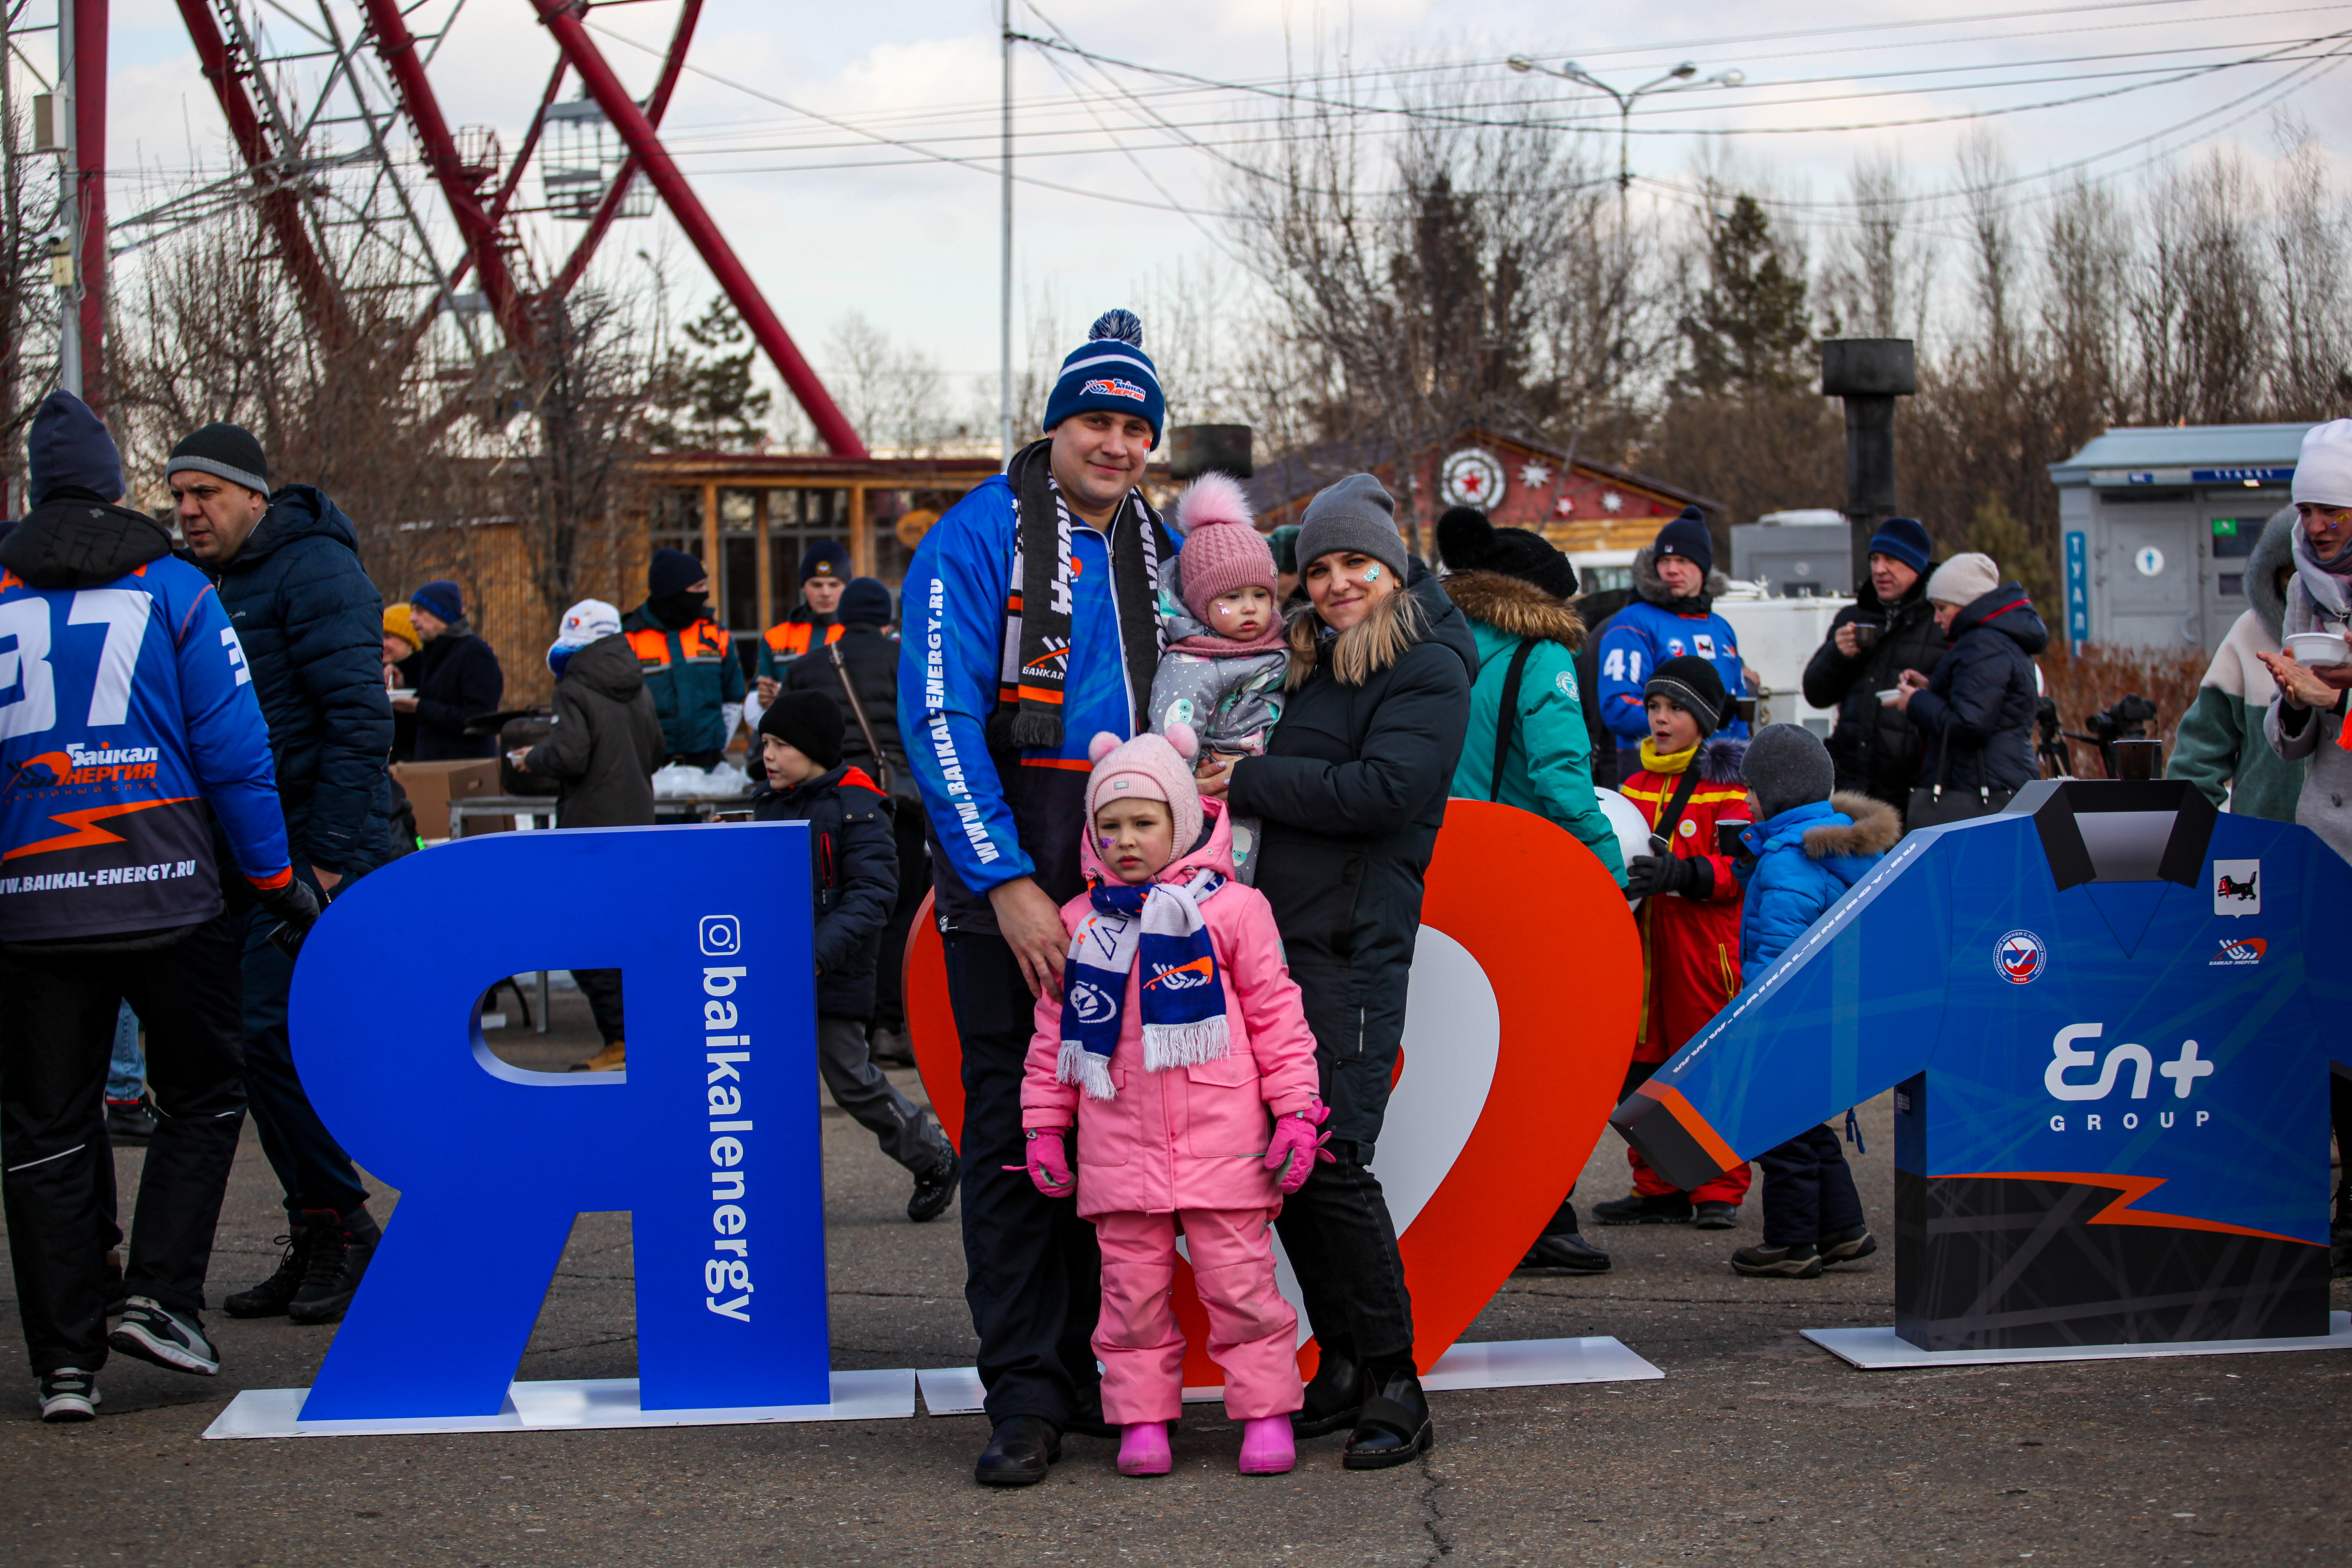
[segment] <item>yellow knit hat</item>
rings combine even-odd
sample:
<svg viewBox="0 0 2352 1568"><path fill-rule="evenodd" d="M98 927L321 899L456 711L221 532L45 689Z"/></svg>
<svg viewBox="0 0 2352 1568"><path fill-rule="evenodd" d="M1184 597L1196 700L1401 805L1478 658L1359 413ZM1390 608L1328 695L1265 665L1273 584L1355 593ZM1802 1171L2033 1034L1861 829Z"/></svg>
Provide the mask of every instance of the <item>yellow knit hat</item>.
<svg viewBox="0 0 2352 1568"><path fill-rule="evenodd" d="M413 650L421 650L422 639L415 626L411 606L404 603L385 607L383 617L383 629L386 635L398 637L408 644Z"/></svg>

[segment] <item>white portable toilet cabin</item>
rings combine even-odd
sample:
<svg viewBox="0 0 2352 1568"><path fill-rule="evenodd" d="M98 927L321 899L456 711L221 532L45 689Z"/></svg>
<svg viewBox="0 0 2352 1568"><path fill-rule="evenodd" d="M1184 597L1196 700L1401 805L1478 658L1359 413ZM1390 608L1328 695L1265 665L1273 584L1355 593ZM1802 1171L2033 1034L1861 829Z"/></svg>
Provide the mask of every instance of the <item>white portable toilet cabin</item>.
<svg viewBox="0 0 2352 1568"><path fill-rule="evenodd" d="M2065 613L2063 629L2053 618L2051 630L2074 643L2216 648L2246 606L2244 567L2263 523L2286 501L2306 424L2111 429L2048 471L2059 489Z"/></svg>

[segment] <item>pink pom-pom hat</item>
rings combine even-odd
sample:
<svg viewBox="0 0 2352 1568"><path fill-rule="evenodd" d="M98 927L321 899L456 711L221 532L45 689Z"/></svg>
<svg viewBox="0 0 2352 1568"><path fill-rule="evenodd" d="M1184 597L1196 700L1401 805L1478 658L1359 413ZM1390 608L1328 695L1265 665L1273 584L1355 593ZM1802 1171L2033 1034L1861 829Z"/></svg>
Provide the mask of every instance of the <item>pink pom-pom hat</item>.
<svg viewBox="0 0 2352 1568"><path fill-rule="evenodd" d="M1165 733L1146 732L1123 742L1108 731L1097 734L1088 750L1094 764L1088 782L1086 801L1088 834L1094 832L1095 813L1108 801L1123 797L1162 801L1171 807L1176 858L1181 858L1199 841L1204 816L1191 766L1198 752L1198 739L1191 726L1180 722L1169 726Z"/></svg>
<svg viewBox="0 0 2352 1568"><path fill-rule="evenodd" d="M1209 605L1222 595L1247 586L1260 586L1279 601L1278 571L1266 538L1256 530L1246 494L1236 480L1222 473L1209 472L1195 479L1178 500L1178 523L1185 537L1179 559L1184 604L1197 620L1210 625Z"/></svg>

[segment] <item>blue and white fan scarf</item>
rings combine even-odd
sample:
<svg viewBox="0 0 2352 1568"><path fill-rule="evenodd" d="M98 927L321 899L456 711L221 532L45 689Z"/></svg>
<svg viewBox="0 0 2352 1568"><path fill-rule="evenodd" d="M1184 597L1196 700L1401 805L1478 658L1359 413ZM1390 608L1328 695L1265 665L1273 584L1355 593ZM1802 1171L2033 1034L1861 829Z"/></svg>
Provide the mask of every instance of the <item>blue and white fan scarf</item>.
<svg viewBox="0 0 2352 1568"><path fill-rule="evenodd" d="M1145 1067L1155 1071L1223 1059L1230 1046L1222 976L1200 906L1227 882L1224 876L1203 868L1181 883L1097 886L1090 894L1091 910L1074 933L1065 981L1057 1078L1104 1101L1117 1098L1109 1067L1120 1037L1127 980L1141 963L1140 1000Z"/></svg>

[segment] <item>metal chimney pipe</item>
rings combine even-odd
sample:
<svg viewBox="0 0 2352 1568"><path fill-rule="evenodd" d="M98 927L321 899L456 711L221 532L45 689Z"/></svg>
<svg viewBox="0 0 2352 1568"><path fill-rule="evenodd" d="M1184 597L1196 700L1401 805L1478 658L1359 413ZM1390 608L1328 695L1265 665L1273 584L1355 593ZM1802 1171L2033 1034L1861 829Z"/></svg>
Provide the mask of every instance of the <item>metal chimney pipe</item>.
<svg viewBox="0 0 2352 1568"><path fill-rule="evenodd" d="M1850 523L1853 579L1857 586L1867 578L1868 542L1880 522L1898 510L1894 432L1895 398L1916 393L1916 347L1911 340L1826 340L1821 343L1822 395L1843 399L1847 446L1847 499L1843 510Z"/></svg>

